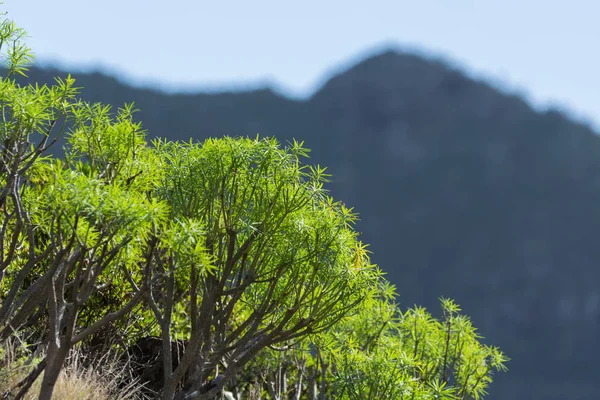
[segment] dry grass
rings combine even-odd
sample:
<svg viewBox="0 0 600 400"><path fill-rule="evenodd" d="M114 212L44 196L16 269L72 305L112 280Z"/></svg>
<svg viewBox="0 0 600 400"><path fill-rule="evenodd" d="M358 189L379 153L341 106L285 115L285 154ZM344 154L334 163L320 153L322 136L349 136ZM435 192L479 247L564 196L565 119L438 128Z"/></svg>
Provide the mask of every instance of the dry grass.
<svg viewBox="0 0 600 400"><path fill-rule="evenodd" d="M125 379L130 377L128 363L120 360L115 355L108 353L100 358L90 360L78 351L73 351L61 373L55 387L53 399L58 400L143 400L153 398L152 393L146 388L141 385L134 379ZM2 397L3 394L12 389L31 371L35 364L31 359L27 360L17 355L14 350L8 350L5 346L0 371L0 398L10 399L12 397ZM26 397L27 400L33 400L38 397L41 380L41 375L32 386ZM13 395L18 391L13 391Z"/></svg>

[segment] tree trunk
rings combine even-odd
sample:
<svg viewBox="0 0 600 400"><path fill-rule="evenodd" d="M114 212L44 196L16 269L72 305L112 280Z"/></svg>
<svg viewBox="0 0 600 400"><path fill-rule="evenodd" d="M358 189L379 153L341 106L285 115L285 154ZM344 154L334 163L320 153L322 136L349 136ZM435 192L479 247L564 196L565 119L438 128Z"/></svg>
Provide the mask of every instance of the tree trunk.
<svg viewBox="0 0 600 400"><path fill-rule="evenodd" d="M162 400L173 400L175 396L178 382L170 376L165 375L164 382L164 384L161 397Z"/></svg>
<svg viewBox="0 0 600 400"><path fill-rule="evenodd" d="M328 366L320 355L319 356L321 363L321 378L319 396L319 400L326 400L327 378L327 370Z"/></svg>
<svg viewBox="0 0 600 400"><path fill-rule="evenodd" d="M56 383L69 350L68 346L64 343L56 344L51 343L48 350L47 358L48 362L44 372L44 374L40 390L39 400L51 400Z"/></svg>
<svg viewBox="0 0 600 400"><path fill-rule="evenodd" d="M303 384L303 378L306 363L306 359L302 359L301 363L297 366L298 374L296 383L295 387L295 391L293 399L296 400L300 400L302 392Z"/></svg>
<svg viewBox="0 0 600 400"><path fill-rule="evenodd" d="M315 372L310 374L309 377L308 384L309 400L317 400L318 393L317 388L316 370Z"/></svg>

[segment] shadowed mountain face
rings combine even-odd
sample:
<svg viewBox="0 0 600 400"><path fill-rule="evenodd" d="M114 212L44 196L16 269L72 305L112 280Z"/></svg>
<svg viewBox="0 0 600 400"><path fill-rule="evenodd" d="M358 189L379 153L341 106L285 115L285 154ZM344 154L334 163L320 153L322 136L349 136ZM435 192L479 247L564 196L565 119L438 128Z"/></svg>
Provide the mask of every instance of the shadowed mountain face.
<svg viewBox="0 0 600 400"><path fill-rule="evenodd" d="M75 74L84 99L118 105L133 101L141 111L138 116L151 137L190 140L224 135L275 136L283 141L296 137L313 150L311 162L328 166L333 175L332 194L361 213L358 228L373 252L373 258L396 284L404 307L420 304L437 311L438 296L455 298L490 343L499 346L512 358L509 373L499 375L490 390L490 399L595 399L600 388L596 360L600 355L600 248L597 233L600 222L600 139L591 129L556 112L536 113L519 97L505 95L485 83L474 81L443 64L410 55L388 52L369 59L331 79L309 101L292 101L267 90L242 93L171 95L128 87L109 77L98 74ZM52 82L52 77L66 75L59 71L33 69L29 77L36 82Z"/></svg>

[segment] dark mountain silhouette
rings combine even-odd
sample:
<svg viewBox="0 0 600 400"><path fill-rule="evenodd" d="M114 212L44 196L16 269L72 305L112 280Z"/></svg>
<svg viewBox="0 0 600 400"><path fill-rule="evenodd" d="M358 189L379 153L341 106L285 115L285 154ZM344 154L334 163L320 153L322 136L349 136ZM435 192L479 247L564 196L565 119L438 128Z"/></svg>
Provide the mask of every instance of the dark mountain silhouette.
<svg viewBox="0 0 600 400"><path fill-rule="evenodd" d="M443 63L392 51L373 56L331 79L307 101L294 101L278 95L269 89L238 93L200 94L166 94L158 91L129 87L106 75L75 73L84 99L118 105L133 101L141 111L137 114L150 135L185 140L225 135L275 136L284 141L296 137L313 150L312 162L327 165L334 179L331 189L335 197L354 207L362 215L358 227L366 243L370 243L374 261L387 271L389 279L397 285L403 306L422 305L437 311L438 296L455 298L489 342L500 346L512 359L509 373L498 375L489 399L595 399L600 388L597 363L600 352L600 242L597 234L600 223L600 138L587 126L574 122L558 111L536 112L521 98L503 93L484 82L474 80ZM52 77L66 75L62 71L33 69L29 75L33 81L52 82Z"/></svg>

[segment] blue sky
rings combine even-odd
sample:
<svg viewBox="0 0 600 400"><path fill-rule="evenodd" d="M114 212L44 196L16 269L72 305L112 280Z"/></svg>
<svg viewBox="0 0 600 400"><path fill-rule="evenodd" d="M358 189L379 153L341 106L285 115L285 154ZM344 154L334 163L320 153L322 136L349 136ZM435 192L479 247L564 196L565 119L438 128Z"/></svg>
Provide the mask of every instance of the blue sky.
<svg viewBox="0 0 600 400"><path fill-rule="evenodd" d="M384 46L393 46L443 57L462 67L474 76L489 78L527 96L535 104L543 108L550 103L569 108L580 118L591 119L600 127L600 55L598 45L600 37L600 2L592 0L395 0L344 1L332 0L277 1L273 0L232 1L178 0L5 0L3 7L11 18L30 32L29 43L40 61L57 63L73 70L95 67L114 72L123 79L137 84L158 86L170 90L214 89L251 86L267 81L279 87L282 92L298 97L307 96L333 72Z"/></svg>

